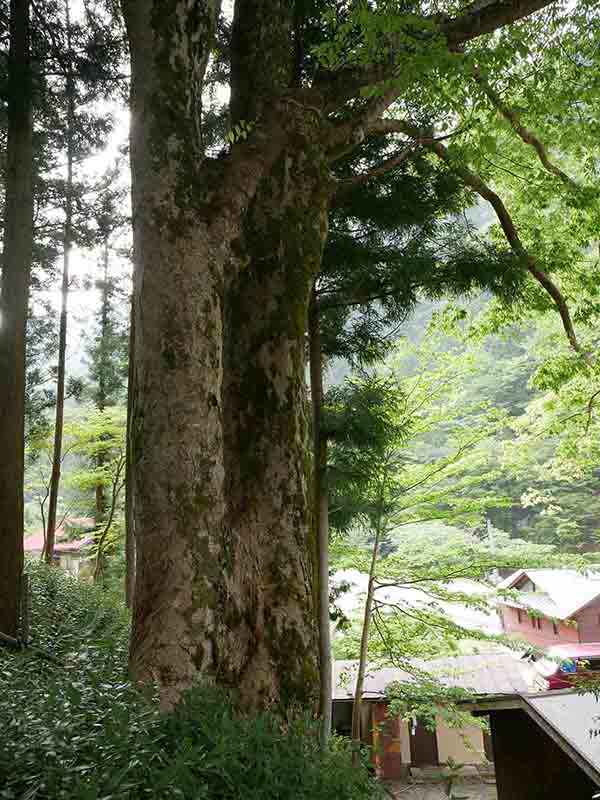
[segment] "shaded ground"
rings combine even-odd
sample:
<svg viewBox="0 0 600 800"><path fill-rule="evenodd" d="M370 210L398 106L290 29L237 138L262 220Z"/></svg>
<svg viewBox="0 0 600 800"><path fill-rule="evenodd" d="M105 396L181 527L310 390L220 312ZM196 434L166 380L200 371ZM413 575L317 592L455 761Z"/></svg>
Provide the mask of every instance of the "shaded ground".
<svg viewBox="0 0 600 800"><path fill-rule="evenodd" d="M497 800L496 786L493 777L490 773L479 772L476 768L466 768L461 776L453 780L451 790L449 786L448 776L441 768L429 768L420 770L413 769L410 777L402 781L389 782L388 787L392 796L397 800L461 800Z"/></svg>

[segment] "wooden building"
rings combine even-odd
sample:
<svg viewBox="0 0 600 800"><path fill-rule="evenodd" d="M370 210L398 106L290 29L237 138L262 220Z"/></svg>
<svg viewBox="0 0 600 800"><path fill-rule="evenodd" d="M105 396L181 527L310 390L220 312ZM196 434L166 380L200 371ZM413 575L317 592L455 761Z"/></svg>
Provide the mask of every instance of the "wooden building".
<svg viewBox="0 0 600 800"><path fill-rule="evenodd" d="M600 800L600 701L592 694L578 694L571 690L509 696L489 697L474 708L474 713L489 715L494 757L498 800Z"/></svg>
<svg viewBox="0 0 600 800"><path fill-rule="evenodd" d="M473 723L459 730L448 727L439 716L434 731L417 720L388 717L388 699L386 691L390 684L414 681L408 672L395 668L370 667L367 671L363 696L363 710L361 724L363 741L373 746L374 761L377 773L385 779L398 779L407 773L411 767L437 766L446 763L451 759L461 764L482 765L493 760L491 740L474 718ZM513 697L520 692L530 692L535 684L537 673L534 667L509 651L495 649L485 653L414 662L416 667L425 668L445 685L473 690L478 696ZM333 716L336 732L350 735L357 665L357 661L339 661L335 663Z"/></svg>
<svg viewBox="0 0 600 800"><path fill-rule="evenodd" d="M591 572L586 575L571 569L560 570L552 569L527 570L523 568L503 581L498 588L511 591L512 595L498 600L498 612L503 630L506 634L520 637L534 645L542 647L572 643L600 642L600 573Z"/></svg>

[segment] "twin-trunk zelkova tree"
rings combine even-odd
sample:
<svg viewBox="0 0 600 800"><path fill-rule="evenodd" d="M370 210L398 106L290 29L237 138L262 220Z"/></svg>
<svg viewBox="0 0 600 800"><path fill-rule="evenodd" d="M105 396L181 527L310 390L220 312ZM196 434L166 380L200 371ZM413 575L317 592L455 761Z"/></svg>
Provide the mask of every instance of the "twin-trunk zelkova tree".
<svg viewBox="0 0 600 800"><path fill-rule="evenodd" d="M308 419L305 390L307 311L327 232L328 209L336 187L329 165L372 134L381 134L381 116L400 99L407 84L411 52L420 56L415 79L428 67L423 55L430 47L432 71L471 41L551 5L550 0L476 3L455 16L388 13L389 26L373 8L355 19L354 43L341 41L335 68L319 68L311 50L318 14L338 8L331 3L308 4L289 0L239 0L235 3L230 46L231 128L245 131L226 153L214 158L204 153L201 101L220 8L217 0L169 3L123 0L132 61L132 121L131 146L135 267L132 419L130 428L135 524L138 558L131 663L134 678L158 681L167 705L199 676L237 688L248 711L277 702L290 712L313 707L318 686L315 602L315 541L311 532L307 449ZM356 9L336 9L350 17ZM363 91L376 84L374 96Z"/></svg>

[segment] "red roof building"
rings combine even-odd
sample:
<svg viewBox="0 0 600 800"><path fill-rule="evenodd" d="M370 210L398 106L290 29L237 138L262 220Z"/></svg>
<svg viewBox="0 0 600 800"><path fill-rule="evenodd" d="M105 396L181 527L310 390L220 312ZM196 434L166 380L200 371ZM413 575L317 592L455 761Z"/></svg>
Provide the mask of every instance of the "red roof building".
<svg viewBox="0 0 600 800"><path fill-rule="evenodd" d="M72 517L64 520L62 524L57 528L55 534L54 563L71 574L78 576L82 562L87 558L87 550L94 540L93 535L95 523L92 518L84 517L78 518ZM27 537L24 542L25 554L33 557L41 556L44 546L45 538L44 531L40 530Z"/></svg>
<svg viewBox="0 0 600 800"><path fill-rule="evenodd" d="M541 569L526 570L522 569L503 581L498 588L510 592L498 600L498 610L503 630L507 634L519 637L537 646L546 647L561 644L593 642L600 642L600 573L595 572L581 573L575 570Z"/></svg>

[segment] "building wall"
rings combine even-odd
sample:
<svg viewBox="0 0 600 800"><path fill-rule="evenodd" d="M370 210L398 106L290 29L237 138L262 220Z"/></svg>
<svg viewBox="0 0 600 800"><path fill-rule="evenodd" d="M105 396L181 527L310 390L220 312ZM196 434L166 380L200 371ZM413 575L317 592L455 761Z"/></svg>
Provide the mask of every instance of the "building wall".
<svg viewBox="0 0 600 800"><path fill-rule="evenodd" d="M506 634L518 636L535 645L546 647L559 644L578 643L580 640L577 626L559 622L555 623L546 617L530 617L526 611L517 609L507 605L499 604L499 612L503 629ZM600 637L600 623L597 633ZM596 612L596 618L600 611Z"/></svg>
<svg viewBox="0 0 600 800"><path fill-rule="evenodd" d="M81 562L80 557L78 553L59 553L58 560L60 568L72 575L76 577L79 575Z"/></svg>
<svg viewBox="0 0 600 800"><path fill-rule="evenodd" d="M384 779L397 779L404 775L411 764L411 750L410 741L411 723L403 720L387 718L387 703L372 703L373 738L374 754L373 758L377 772ZM444 763L450 758L461 764L480 764L486 762L482 729L476 726L470 726L460 731L449 728L438 718L436 732L438 751L438 764Z"/></svg>
<svg viewBox="0 0 600 800"><path fill-rule="evenodd" d="M398 718L387 718L387 703L372 703L372 712L373 730L372 734L373 750L373 758L377 774L383 778L391 780L399 780L406 772L409 761L404 761L405 751L403 754L402 738L407 738L402 729L402 721Z"/></svg>
<svg viewBox="0 0 600 800"><path fill-rule="evenodd" d="M522 710L499 710L491 713L490 718L495 759L495 771L498 795L498 800L590 800L597 788L583 770Z"/></svg>
<svg viewBox="0 0 600 800"><path fill-rule="evenodd" d="M447 727L438 719L437 732L439 759L440 763L447 762L450 757L456 762L463 764L480 764L486 761L484 749L483 730L476 726L470 726L458 731Z"/></svg>
<svg viewBox="0 0 600 800"><path fill-rule="evenodd" d="M595 601L574 616L578 624L579 642L600 642L600 599L596 599Z"/></svg>

